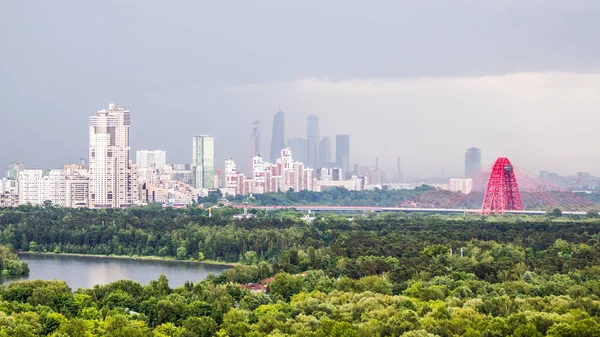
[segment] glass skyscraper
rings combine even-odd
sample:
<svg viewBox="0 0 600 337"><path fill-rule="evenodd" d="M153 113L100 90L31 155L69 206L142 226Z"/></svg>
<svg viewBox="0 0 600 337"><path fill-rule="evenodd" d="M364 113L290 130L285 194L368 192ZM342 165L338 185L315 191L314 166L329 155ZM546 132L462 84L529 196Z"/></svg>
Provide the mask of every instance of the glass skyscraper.
<svg viewBox="0 0 600 337"><path fill-rule="evenodd" d="M284 111L280 111L274 116L273 125L272 136L271 140L270 159L271 162L276 162L280 155L280 151L285 148L284 120Z"/></svg>
<svg viewBox="0 0 600 337"><path fill-rule="evenodd" d="M260 134L260 122L257 120L255 120L253 126L251 140L251 151L252 157L260 155L261 151Z"/></svg>
<svg viewBox="0 0 600 337"><path fill-rule="evenodd" d="M331 141L329 137L323 137L320 142L319 145L319 164L318 168L324 168L329 167L329 166L331 162Z"/></svg>
<svg viewBox="0 0 600 337"><path fill-rule="evenodd" d="M473 147L466 150L465 155L465 176L481 171L481 149Z"/></svg>
<svg viewBox="0 0 600 337"><path fill-rule="evenodd" d="M306 165L307 143L308 142L304 139L300 138L295 138L288 140L288 146L291 150L294 161L297 161L302 163Z"/></svg>
<svg viewBox="0 0 600 337"><path fill-rule="evenodd" d="M192 167L194 174L195 187L199 190L202 189L213 189L214 187L214 138L211 136L201 135L193 137L193 150Z"/></svg>
<svg viewBox="0 0 600 337"><path fill-rule="evenodd" d="M336 165L343 170L343 174L346 178L350 172L349 149L349 135L336 135Z"/></svg>
<svg viewBox="0 0 600 337"><path fill-rule="evenodd" d="M318 167L319 161L319 117L315 115L309 115L307 118L307 140L306 138L307 155L306 166L310 168L316 169Z"/></svg>

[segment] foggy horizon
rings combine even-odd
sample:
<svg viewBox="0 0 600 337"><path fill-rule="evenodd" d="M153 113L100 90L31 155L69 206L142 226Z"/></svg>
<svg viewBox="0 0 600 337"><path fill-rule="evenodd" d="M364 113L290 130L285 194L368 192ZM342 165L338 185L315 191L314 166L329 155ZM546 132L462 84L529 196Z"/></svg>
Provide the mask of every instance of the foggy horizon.
<svg viewBox="0 0 600 337"><path fill-rule="evenodd" d="M253 121L260 120L262 157L269 158L273 117L279 109L285 112L285 139L306 138L306 116L319 115L320 137L331 138L334 159L336 134L350 135L350 165L375 166L375 157L391 179L395 178L396 158L400 156L405 179L436 177L463 175L465 149L474 146L481 149L483 167L490 166L497 157L506 156L517 166L535 173L542 169L569 176L584 170L600 176L600 154L593 150L598 142L595 132L600 122L600 78L598 37L600 4L583 1L506 1L502 3L463 0L436 6L403 1L388 1L376 5L357 2L306 2L296 4L267 1L236 4L181 2L167 5L157 1L84 3L72 1L0 4L1 36L5 49L0 67L0 113L4 140L0 145L0 172L4 172L11 162L23 161L27 168L57 168L88 157L88 119L98 110L108 108L109 103L124 105L131 113L131 158L135 160L135 150L166 150L168 163L191 163L193 135L207 134L215 137L216 167L222 168L225 160L232 157L245 173L248 169Z"/></svg>

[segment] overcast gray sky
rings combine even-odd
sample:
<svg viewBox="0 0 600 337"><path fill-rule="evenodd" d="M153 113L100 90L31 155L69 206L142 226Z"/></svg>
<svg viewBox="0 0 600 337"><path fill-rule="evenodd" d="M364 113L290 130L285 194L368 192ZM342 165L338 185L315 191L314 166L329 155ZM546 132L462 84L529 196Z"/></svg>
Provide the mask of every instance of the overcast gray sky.
<svg viewBox="0 0 600 337"><path fill-rule="evenodd" d="M401 156L407 177L439 175L443 164L447 174L461 175L464 150L472 145L482 148L484 163L491 163L497 156L508 156L517 165L532 171L547 169L569 174L579 170L600 174L598 126L600 122L600 1L568 0L536 0L374 1L133 1L25 1L9 0L0 2L0 170L13 161L24 161L27 167L54 168L87 156L88 116L112 103L125 104L132 114L132 149L165 149L170 163L191 162L191 137L195 134L214 134L218 163L232 156L242 167L247 161L252 121L259 118L262 126L262 152L267 154L273 116L280 106L286 112L288 137L305 136L306 115L320 115L322 135L349 134L351 138L351 163L373 164L377 155L384 169L394 169L396 156Z"/></svg>

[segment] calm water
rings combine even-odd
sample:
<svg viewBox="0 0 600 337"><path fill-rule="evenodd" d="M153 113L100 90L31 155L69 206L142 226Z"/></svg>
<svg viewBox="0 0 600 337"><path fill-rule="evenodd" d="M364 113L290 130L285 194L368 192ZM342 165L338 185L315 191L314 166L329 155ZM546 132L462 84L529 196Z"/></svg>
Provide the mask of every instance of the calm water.
<svg viewBox="0 0 600 337"><path fill-rule="evenodd" d="M89 256L82 257L78 256L54 255L39 255L23 253L18 256L29 264L30 276L9 278L1 281L6 284L13 281L38 279L49 280L55 279L64 280L74 290L80 288L89 288L96 284L106 284L117 280L126 279L137 281L144 285L148 284L150 280L158 279L160 274L166 274L171 287L182 286L187 280L195 282L206 278L209 273L219 274L230 267L225 266L168 261L157 261L109 258Z"/></svg>

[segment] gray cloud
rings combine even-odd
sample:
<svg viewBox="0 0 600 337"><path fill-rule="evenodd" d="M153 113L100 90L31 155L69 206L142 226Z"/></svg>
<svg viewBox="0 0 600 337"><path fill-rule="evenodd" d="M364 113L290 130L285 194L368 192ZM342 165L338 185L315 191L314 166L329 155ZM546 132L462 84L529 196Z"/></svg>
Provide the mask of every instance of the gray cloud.
<svg viewBox="0 0 600 337"><path fill-rule="evenodd" d="M169 3L158 1L115 1L91 2L61 0L49 2L8 1L0 3L0 39L2 46L0 69L0 128L4 141L0 142L0 167L6 167L11 160L23 160L30 166L55 167L87 155L87 117L111 102L125 104L133 113L132 148L166 148L171 162L189 162L192 134L207 133L215 135L219 162L230 156L243 162L253 119L262 119L263 134L270 132L271 118L280 103L301 126L303 116L319 112L324 130L352 133L352 139L370 139L376 144L389 136L376 127L375 116L395 119L411 112L420 114L410 131L431 134L421 139L399 142L397 152L420 151L457 171L464 146L479 145L489 154L504 147L503 134L512 133L511 139L523 139L519 153L534 167L548 166L567 171L562 163L571 160L582 169L598 167L587 146L595 142L579 133L554 146L570 148L559 156L534 156L530 153L547 153L546 133L533 127L541 119L546 127L560 126L565 131L592 129L593 116L577 112L594 110L598 103L577 91L588 86L577 76L544 75L548 72L592 73L598 70L600 2L594 1L490 1L463 0L448 2L383 1L376 4L357 1L306 1L294 3L275 1L241 2L237 3L184 1ZM499 75L525 73L543 78L555 89L543 89L533 102L525 99L527 92L503 94L507 80L513 86L520 84L521 78L504 78ZM348 120L347 95L337 87L346 85L383 93L359 94L356 101L364 115ZM445 134L449 121L463 120L478 132L463 135L456 144L436 135ZM498 109L489 102L503 103L514 127L497 126L498 114L481 113ZM487 74L490 81L502 81L502 89L477 90ZM253 87L271 90L251 98L237 89ZM297 87L301 83L328 76L329 81L312 81L316 88ZM545 111L545 116L519 112L533 107L535 111ZM425 160L422 168L441 166ZM459 88L475 80L475 88ZM290 134L302 135L303 130L290 130ZM440 85L456 79L458 85ZM371 90L362 86L373 81ZM587 145L574 144L575 138ZM488 136L489 144L479 139Z"/></svg>
<svg viewBox="0 0 600 337"><path fill-rule="evenodd" d="M507 156L524 169L535 172L541 169L552 169L568 175L578 169L600 173L600 155L591 150L597 141L595 133L600 121L599 107L600 74L558 73L520 73L508 75L452 78L374 79L332 81L325 79L308 79L290 82L232 87L227 92L247 106L257 107L256 113L268 109L268 98L274 96L282 98L291 106L287 119L289 137L301 136L305 126L306 111L321 116L322 133L331 135L347 132L350 136L353 163L373 164L376 156L384 168L392 172L395 168L396 157L401 155L405 171L409 176L439 175L443 165L446 173L460 176L463 169L463 150L473 145L481 147L483 151L483 162L491 165L497 156Z"/></svg>

